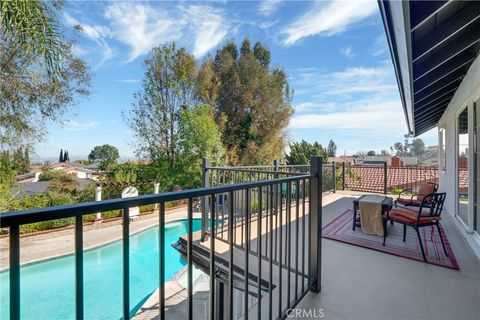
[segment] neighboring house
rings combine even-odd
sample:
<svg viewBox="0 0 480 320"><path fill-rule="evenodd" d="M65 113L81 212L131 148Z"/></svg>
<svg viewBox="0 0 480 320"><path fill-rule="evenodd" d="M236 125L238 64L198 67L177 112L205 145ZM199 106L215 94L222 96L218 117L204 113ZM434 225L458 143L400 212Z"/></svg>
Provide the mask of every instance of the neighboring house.
<svg viewBox="0 0 480 320"><path fill-rule="evenodd" d="M413 136L417 136L434 128L438 129L439 147L439 190L447 194L445 205L446 212L452 216L456 225L479 258L480 256L480 75L480 19L478 19L478 4L474 1L431 1L426 7L414 2L394 1L380 1L379 5L386 32L409 133Z"/></svg>
<svg viewBox="0 0 480 320"><path fill-rule="evenodd" d="M76 163L59 163L51 165L53 170L60 171L70 174L72 173L76 175L78 179L86 179L97 180L96 173L97 175L97 170L90 168L88 168L83 165ZM27 174L20 175L16 177L17 183L38 182L39 177L41 173L41 169L39 168Z"/></svg>
<svg viewBox="0 0 480 320"><path fill-rule="evenodd" d="M13 189L13 193L15 198L20 198L25 195L33 195L44 192L48 191L51 181L39 181L35 182L29 182L17 183ZM78 179L76 189L81 190L90 183L93 181L90 179L83 179Z"/></svg>
<svg viewBox="0 0 480 320"><path fill-rule="evenodd" d="M421 183L438 181L438 167L411 167L399 166L395 167L387 166L387 191L389 192L393 189L399 188L406 189L415 189L419 187ZM364 165L351 167L352 173L351 175L346 175L346 187L355 190L360 190L378 192L383 192L384 188L384 184L385 170L383 166L375 165Z"/></svg>
<svg viewBox="0 0 480 320"><path fill-rule="evenodd" d="M41 193L47 191L50 184L50 181L40 181L36 182L31 182L17 183L17 184L13 191L16 198L22 197L24 195L33 195L39 193Z"/></svg>
<svg viewBox="0 0 480 320"><path fill-rule="evenodd" d="M357 162L360 164L377 164L387 162L387 165L390 166L394 165L395 166L415 166L418 164L417 157L415 156L392 156L394 157L386 156L367 156Z"/></svg>
<svg viewBox="0 0 480 320"><path fill-rule="evenodd" d="M341 156L337 157L328 157L328 162L331 163L335 162L336 163L341 163L345 162L347 164L355 164L357 160L356 159L358 158L351 156Z"/></svg>

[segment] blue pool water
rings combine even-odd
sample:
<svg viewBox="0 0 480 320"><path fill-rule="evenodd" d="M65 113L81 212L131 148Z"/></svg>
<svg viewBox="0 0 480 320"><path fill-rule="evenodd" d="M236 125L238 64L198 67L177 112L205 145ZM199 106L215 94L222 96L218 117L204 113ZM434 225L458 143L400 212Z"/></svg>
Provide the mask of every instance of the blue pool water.
<svg viewBox="0 0 480 320"><path fill-rule="evenodd" d="M48 260L21 267L21 319L73 319L75 314L74 289L74 255ZM118 319L122 317L122 241L117 242L84 252L84 293L85 319ZM159 281L159 242L158 227L153 227L130 237L130 306L132 314L157 288ZM187 233L187 220L166 223L165 236L165 280L169 279L185 265L185 261L176 250L172 248L171 244L177 241L180 236ZM7 319L9 312L9 272L0 272L0 319ZM193 219L193 231L200 230L201 224L200 219Z"/></svg>

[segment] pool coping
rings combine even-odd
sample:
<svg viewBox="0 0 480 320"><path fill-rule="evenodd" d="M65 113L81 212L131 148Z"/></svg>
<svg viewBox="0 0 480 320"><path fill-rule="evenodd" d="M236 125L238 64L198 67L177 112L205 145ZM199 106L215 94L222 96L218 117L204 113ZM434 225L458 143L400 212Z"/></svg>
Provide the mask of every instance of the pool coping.
<svg viewBox="0 0 480 320"><path fill-rule="evenodd" d="M42 262L46 262L55 259L71 256L75 254L73 247L69 252L50 255L49 256L30 260L19 265L23 267ZM89 248L84 248L83 252L86 252L110 245L115 242L121 241L122 237L123 236L119 235L114 237L88 247ZM159 222L157 218L154 223L145 226L133 231L129 235L131 236L155 227L158 226ZM184 217L171 217L176 213L165 214L165 223L168 223L187 219ZM0 273L8 272L10 266L6 265L6 266L0 268ZM197 219L201 218L201 212L193 212L193 218ZM151 217L145 219L152 219L158 217L158 213L153 212ZM55 238L55 232L49 232L53 236L51 238ZM176 208L179 209L187 209L186 207ZM85 232L96 230L97 229L91 229ZM108 226L108 227L113 227L117 225ZM169 219L169 215L171 216Z"/></svg>

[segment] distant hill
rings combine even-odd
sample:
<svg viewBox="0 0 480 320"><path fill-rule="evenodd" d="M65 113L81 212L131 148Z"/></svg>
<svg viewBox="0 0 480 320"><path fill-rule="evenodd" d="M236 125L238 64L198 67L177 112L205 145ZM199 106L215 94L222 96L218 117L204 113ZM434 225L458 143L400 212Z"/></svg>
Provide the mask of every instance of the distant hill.
<svg viewBox="0 0 480 320"><path fill-rule="evenodd" d="M45 163L57 163L58 161L58 157L36 157L32 159L32 163L44 164ZM83 160L88 159L88 156L82 156L76 155L78 156L70 156L70 162L74 162L77 160ZM130 161L134 160L138 160L134 157L120 157L118 161L119 162L121 163Z"/></svg>

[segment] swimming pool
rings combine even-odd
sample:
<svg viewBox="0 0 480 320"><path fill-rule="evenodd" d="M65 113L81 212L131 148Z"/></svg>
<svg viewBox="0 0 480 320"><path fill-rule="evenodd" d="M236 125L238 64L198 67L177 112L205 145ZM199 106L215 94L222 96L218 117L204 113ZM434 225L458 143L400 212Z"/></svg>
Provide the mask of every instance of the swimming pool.
<svg viewBox="0 0 480 320"><path fill-rule="evenodd" d="M21 267L21 319L71 319L75 318L74 281L74 255L44 261ZM84 252L84 309L86 319L118 319L122 317L122 241L117 242ZM130 236L130 306L132 314L158 287L159 277L159 236L158 227L154 227ZM187 263L171 245L178 240L178 237L187 233L187 220L181 220L165 224L165 280L169 279ZM0 318L7 319L9 314L8 281L9 271L0 273ZM193 219L193 232L201 229L201 219Z"/></svg>

